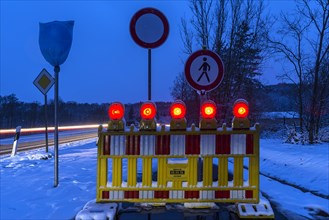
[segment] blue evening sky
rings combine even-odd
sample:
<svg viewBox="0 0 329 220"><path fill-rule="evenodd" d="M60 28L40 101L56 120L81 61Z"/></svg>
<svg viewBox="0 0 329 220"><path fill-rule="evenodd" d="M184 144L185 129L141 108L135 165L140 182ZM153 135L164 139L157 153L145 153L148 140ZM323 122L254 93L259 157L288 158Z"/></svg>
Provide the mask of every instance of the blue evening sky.
<svg viewBox="0 0 329 220"><path fill-rule="evenodd" d="M44 67L53 75L53 68L43 57L40 51L38 42L39 32L39 22L74 20L73 39L72 47L67 60L61 67L61 71L59 75L59 96L65 101L71 101L93 103L100 103L118 101L125 103L132 103L147 100L147 50L137 45L132 39L129 32L129 25L131 17L139 10L145 7L155 7L164 13L169 21L170 31L167 41L161 46L152 50L152 101L172 101L170 94L170 89L177 74L183 71L187 55L182 52L183 47L179 32L180 20L182 16L191 17L187 1L28 1L7 1L1 0L1 66L0 95L4 96L14 93L22 101L28 102L37 101L43 104L43 95L33 84L34 80ZM264 76L260 79L267 84L272 84L280 82L275 78L280 72L280 65L270 62L266 66ZM282 10L291 10L294 3L290 0L271 0L269 4L271 12L278 13ZM48 99L53 99L53 87L48 94Z"/></svg>

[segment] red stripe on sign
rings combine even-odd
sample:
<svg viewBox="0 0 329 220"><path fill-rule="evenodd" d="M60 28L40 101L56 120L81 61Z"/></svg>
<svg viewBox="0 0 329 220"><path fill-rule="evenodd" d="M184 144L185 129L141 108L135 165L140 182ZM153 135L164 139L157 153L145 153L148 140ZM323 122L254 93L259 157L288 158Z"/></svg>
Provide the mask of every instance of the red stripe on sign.
<svg viewBox="0 0 329 220"><path fill-rule="evenodd" d="M140 153L140 136L134 135L129 135L127 136L126 153L128 155L139 155Z"/></svg>
<svg viewBox="0 0 329 220"><path fill-rule="evenodd" d="M155 154L158 155L169 155L170 153L170 135L158 135L157 137L155 150Z"/></svg>
<svg viewBox="0 0 329 220"><path fill-rule="evenodd" d="M230 191L228 190L217 190L219 191L215 191L215 198L230 198Z"/></svg>
<svg viewBox="0 0 329 220"><path fill-rule="evenodd" d="M105 199L109 199L109 191L102 191L102 198Z"/></svg>
<svg viewBox="0 0 329 220"><path fill-rule="evenodd" d="M251 190L246 190L245 193L246 198L253 198L253 191Z"/></svg>
<svg viewBox="0 0 329 220"><path fill-rule="evenodd" d="M230 149L231 135L227 134L223 134L225 135L216 135L216 154L230 154Z"/></svg>
<svg viewBox="0 0 329 220"><path fill-rule="evenodd" d="M246 154L253 154L253 134L247 134L246 137Z"/></svg>
<svg viewBox="0 0 329 220"><path fill-rule="evenodd" d="M185 138L185 154L200 154L200 135L186 135Z"/></svg>
<svg viewBox="0 0 329 220"><path fill-rule="evenodd" d="M185 194L184 195L185 199L190 199L194 198L198 199L199 197L199 191L185 191Z"/></svg>
<svg viewBox="0 0 329 220"><path fill-rule="evenodd" d="M105 137L104 135L103 154L106 155L110 155L110 142L111 138L110 138L111 136L110 135L106 135Z"/></svg>

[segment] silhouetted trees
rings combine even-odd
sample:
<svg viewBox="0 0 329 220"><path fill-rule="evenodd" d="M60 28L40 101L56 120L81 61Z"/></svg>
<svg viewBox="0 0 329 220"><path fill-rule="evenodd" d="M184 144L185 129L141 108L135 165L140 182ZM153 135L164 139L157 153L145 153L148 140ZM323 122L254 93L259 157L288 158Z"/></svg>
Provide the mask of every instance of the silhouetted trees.
<svg viewBox="0 0 329 220"><path fill-rule="evenodd" d="M1 114L0 121L0 125L1 129L8 128L14 128L19 125L26 128L29 127L40 127L44 126L44 106L37 102L27 103L19 101L15 94L12 94L7 96L0 96L0 110ZM106 123L108 120L107 111L109 104L92 104L84 103L82 104L74 102L64 102L61 100L59 100L59 122L60 126L77 124ZM53 127L54 121L54 101L50 100L48 107L48 125Z"/></svg>

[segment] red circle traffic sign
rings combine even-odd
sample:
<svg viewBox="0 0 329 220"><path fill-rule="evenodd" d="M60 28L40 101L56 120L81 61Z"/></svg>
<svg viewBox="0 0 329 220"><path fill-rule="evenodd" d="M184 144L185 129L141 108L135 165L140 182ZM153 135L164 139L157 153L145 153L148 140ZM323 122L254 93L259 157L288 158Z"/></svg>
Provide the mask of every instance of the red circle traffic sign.
<svg viewBox="0 0 329 220"><path fill-rule="evenodd" d="M136 43L142 47L147 48L155 48L159 46L164 43L168 36L169 32L169 24L167 19L162 12L154 8L144 8L135 13L131 20L130 25L130 32L133 39Z"/></svg>
<svg viewBox="0 0 329 220"><path fill-rule="evenodd" d="M186 79L190 86L197 90L202 91L209 91L215 89L221 82L223 78L224 74L224 68L223 63L220 57L215 53L209 50L200 50L191 54L187 60L185 67L185 71L184 71Z"/></svg>

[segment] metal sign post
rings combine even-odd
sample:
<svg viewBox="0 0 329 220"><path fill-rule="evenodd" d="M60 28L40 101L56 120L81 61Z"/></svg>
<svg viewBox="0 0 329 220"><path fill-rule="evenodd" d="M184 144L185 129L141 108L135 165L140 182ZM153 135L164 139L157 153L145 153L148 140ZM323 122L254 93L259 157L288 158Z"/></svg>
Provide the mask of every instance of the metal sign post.
<svg viewBox="0 0 329 220"><path fill-rule="evenodd" d="M45 118L45 137L46 149L46 153L48 153L48 122L47 107L47 94L45 94L44 97L45 105L44 103Z"/></svg>
<svg viewBox="0 0 329 220"><path fill-rule="evenodd" d="M135 13L131 20L130 25L130 32L133 39L138 45L144 48L148 48L148 100L151 100L151 49L159 46L164 43L168 36L169 32L169 24L167 19L162 12L156 9L152 8L144 8Z"/></svg>
<svg viewBox="0 0 329 220"><path fill-rule="evenodd" d="M47 94L50 89L53 85L54 84L54 80L53 78L46 69L43 69L33 82L36 87L44 94L45 104L44 103L45 117L45 131L46 153L48 153L48 128L47 109Z"/></svg>
<svg viewBox="0 0 329 220"><path fill-rule="evenodd" d="M55 128L54 139L54 152L55 156L54 171L54 187L58 186L58 148L58 87L59 81L58 77L60 69L60 65L64 63L66 60L70 51L72 43L74 21L54 21L52 22L44 23L40 23L39 40L39 44L41 52L45 59L54 67L55 77L55 90L54 94L55 108L54 118L55 122L54 124Z"/></svg>

